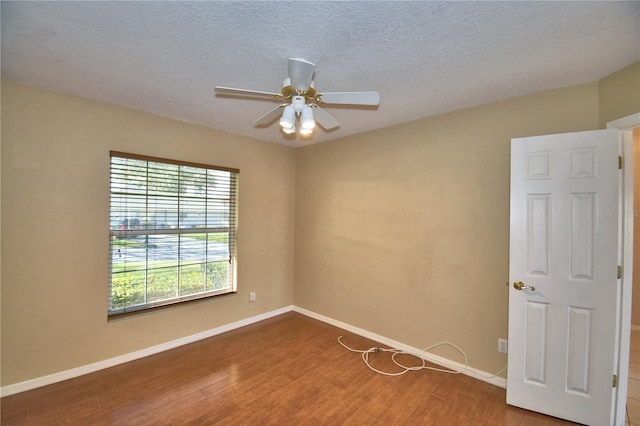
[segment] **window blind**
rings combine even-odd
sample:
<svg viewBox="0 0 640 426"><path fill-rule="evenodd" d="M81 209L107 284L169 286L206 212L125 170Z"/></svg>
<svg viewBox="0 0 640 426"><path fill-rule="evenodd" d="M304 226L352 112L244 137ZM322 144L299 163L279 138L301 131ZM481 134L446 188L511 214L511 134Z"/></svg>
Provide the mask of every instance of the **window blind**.
<svg viewBox="0 0 640 426"><path fill-rule="evenodd" d="M228 293L236 291L236 242L238 207L238 169L183 162L112 151L110 171L110 214L109 237L110 267L108 301L108 314L114 315Z"/></svg>

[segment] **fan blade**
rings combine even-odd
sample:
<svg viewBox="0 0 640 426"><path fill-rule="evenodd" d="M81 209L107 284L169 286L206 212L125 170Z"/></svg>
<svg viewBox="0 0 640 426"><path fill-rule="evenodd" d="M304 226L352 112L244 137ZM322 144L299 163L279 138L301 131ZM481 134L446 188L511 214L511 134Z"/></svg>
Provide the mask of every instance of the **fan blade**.
<svg viewBox="0 0 640 426"><path fill-rule="evenodd" d="M238 95L253 96L275 98L280 99L284 97L281 94L277 93L261 91L250 90L216 86L215 89L216 92L224 94Z"/></svg>
<svg viewBox="0 0 640 426"><path fill-rule="evenodd" d="M329 130L335 128L339 126L339 122L332 116L324 110L316 105L312 105L313 109L312 107L314 118L324 129Z"/></svg>
<svg viewBox="0 0 640 426"><path fill-rule="evenodd" d="M379 105L380 101L380 96L378 91L364 91L362 92L334 92L322 93L317 95L319 102L330 104L341 104L364 105Z"/></svg>
<svg viewBox="0 0 640 426"><path fill-rule="evenodd" d="M297 91L306 93L310 86L315 68L314 64L303 59L297 58L290 58L288 64L288 69L292 87Z"/></svg>
<svg viewBox="0 0 640 426"><path fill-rule="evenodd" d="M282 108L283 108L288 104L281 104L276 107L265 114L253 122L256 125L267 125L273 122L277 118L281 116L282 112Z"/></svg>

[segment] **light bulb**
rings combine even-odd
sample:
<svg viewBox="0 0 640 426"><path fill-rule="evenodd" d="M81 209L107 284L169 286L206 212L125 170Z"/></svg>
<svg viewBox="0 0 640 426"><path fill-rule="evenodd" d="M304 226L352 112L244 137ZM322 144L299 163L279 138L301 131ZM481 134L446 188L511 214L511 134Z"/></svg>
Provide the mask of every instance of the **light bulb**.
<svg viewBox="0 0 640 426"><path fill-rule="evenodd" d="M301 114L301 125L302 129L307 129L312 130L315 126L315 121L313 115L312 108L308 106L304 106L302 109Z"/></svg>
<svg viewBox="0 0 640 426"><path fill-rule="evenodd" d="M293 106L289 105L284 108L284 110L282 116L279 122L280 126L284 128L292 128L294 127L295 115L295 110Z"/></svg>

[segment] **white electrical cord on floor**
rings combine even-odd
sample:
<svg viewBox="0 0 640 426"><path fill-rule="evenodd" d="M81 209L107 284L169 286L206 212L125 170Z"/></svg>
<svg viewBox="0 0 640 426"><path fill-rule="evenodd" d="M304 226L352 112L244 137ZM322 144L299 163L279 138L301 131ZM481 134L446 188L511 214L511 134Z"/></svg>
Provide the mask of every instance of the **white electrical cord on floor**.
<svg viewBox="0 0 640 426"><path fill-rule="evenodd" d="M440 368L427 366L425 359L418 354L405 351L399 349L374 347L364 350L353 349L342 342L343 336L338 336L338 343L348 350L352 352L360 353L363 360L368 368L380 374L388 376L398 376L406 373L409 371L416 371L425 369L452 374L459 374L465 372L469 367L468 358L466 354L461 348L454 344L449 342L441 342L425 348L421 352L428 352L436 347L445 346L450 346L462 354L465 360L464 367L458 370ZM379 370L372 366L369 361L369 353L388 352L392 353L391 360L403 370L395 373L391 373ZM420 359L422 365L414 366L406 366L400 363L395 357L399 355L408 355ZM507 369L507 365L496 374L489 376L479 374L474 371L475 374L485 378L491 378L497 376Z"/></svg>

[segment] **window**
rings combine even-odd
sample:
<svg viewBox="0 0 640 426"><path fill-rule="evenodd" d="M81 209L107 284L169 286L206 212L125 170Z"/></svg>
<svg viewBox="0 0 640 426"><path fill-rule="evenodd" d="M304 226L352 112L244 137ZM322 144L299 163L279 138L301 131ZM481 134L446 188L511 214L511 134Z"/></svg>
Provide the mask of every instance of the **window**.
<svg viewBox="0 0 640 426"><path fill-rule="evenodd" d="M111 151L110 186L110 219L109 234L110 248L108 314L115 315L229 293L236 292L236 251L238 176L240 170L163 159Z"/></svg>

